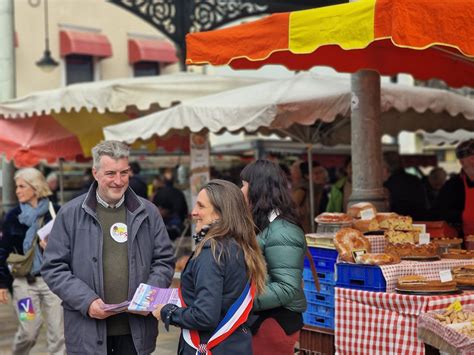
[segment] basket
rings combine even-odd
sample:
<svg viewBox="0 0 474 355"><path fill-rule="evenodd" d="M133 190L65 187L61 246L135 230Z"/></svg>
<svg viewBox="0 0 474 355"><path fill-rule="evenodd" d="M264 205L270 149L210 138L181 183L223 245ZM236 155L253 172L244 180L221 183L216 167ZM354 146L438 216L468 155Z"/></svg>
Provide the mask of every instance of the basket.
<svg viewBox="0 0 474 355"><path fill-rule="evenodd" d="M437 311L421 314L418 318L418 337L426 343L440 350L445 351L451 354L474 354L474 338L471 338L466 335L460 333L453 329L442 324L433 317L433 314L444 312L442 311ZM474 307L464 307L465 310L474 311Z"/></svg>

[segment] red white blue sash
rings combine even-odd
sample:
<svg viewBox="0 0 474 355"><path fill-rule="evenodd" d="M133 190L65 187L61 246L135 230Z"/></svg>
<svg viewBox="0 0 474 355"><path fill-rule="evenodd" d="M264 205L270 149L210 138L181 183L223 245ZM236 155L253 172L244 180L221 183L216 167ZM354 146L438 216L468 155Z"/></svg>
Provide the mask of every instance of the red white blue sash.
<svg viewBox="0 0 474 355"><path fill-rule="evenodd" d="M246 321L252 307L255 294L255 286L253 283L247 282L246 286L239 297L231 306L224 317L220 322L209 340L206 344L202 344L197 330L182 329L182 335L187 344L196 350L196 355L212 355L211 349L223 341L229 336L241 325ZM186 306L181 293L181 289L179 289L179 293L180 307L186 307Z"/></svg>

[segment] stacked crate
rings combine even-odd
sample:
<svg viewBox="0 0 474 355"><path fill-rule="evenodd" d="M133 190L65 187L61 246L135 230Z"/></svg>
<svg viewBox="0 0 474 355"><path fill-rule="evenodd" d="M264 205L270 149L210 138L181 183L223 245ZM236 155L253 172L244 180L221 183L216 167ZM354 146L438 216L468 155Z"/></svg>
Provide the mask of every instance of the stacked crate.
<svg viewBox="0 0 474 355"><path fill-rule="evenodd" d="M379 266L357 264L337 263L337 287L365 290L375 292L386 292L386 281Z"/></svg>
<svg viewBox="0 0 474 355"><path fill-rule="evenodd" d="M335 274L335 266L338 254L336 250L316 247L309 247L310 252L314 261L320 284L320 292L317 291L311 270L309 261L305 260L303 275L304 283L304 290L308 305L306 312L303 314L304 324L330 329L334 329L335 302L334 298L336 281Z"/></svg>

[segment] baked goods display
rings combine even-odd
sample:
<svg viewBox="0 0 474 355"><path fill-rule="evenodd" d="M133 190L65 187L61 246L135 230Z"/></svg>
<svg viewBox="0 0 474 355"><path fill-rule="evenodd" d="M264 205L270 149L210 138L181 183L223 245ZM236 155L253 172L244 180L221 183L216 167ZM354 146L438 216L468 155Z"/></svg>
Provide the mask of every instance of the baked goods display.
<svg viewBox="0 0 474 355"><path fill-rule="evenodd" d="M397 255L385 253L367 253L362 255L358 256L356 261L358 264L375 265L382 265L395 264L400 263L400 259Z"/></svg>
<svg viewBox="0 0 474 355"><path fill-rule="evenodd" d="M474 251L470 251L461 249L448 249L446 252L441 254L441 258L446 259L474 259Z"/></svg>
<svg viewBox="0 0 474 355"><path fill-rule="evenodd" d="M438 246L434 243L422 244L400 243L387 243L384 252L396 255L403 259L406 258L431 258L438 257Z"/></svg>
<svg viewBox="0 0 474 355"><path fill-rule="evenodd" d="M363 214L366 213L371 214L369 215L375 216L377 212L377 211L373 204L372 204L368 202L361 202L350 206L347 211L347 214L353 218L358 219L359 219L363 218Z"/></svg>
<svg viewBox="0 0 474 355"><path fill-rule="evenodd" d="M334 238L334 243L337 250L339 254L339 258L344 261L349 262L354 262L353 251L360 250L365 250L367 253L370 252L370 243L368 239L359 231L355 229L351 228L341 228L336 234Z"/></svg>
<svg viewBox="0 0 474 355"><path fill-rule="evenodd" d="M440 255L441 254L445 253L450 249L460 249L462 244L462 239L458 238L447 239L445 238L432 238L432 241L438 245Z"/></svg>
<svg viewBox="0 0 474 355"><path fill-rule="evenodd" d="M394 217L389 217L384 219L379 222L379 227L382 229L400 231L412 231L413 229L413 225L412 218L409 216L398 216Z"/></svg>
<svg viewBox="0 0 474 355"><path fill-rule="evenodd" d="M452 307L447 309L442 313L434 313L432 316L442 324L447 325L459 323L468 322L474 321L474 312L470 311L462 311L464 310L457 311ZM474 333L471 333L470 336L474 338Z"/></svg>
<svg viewBox="0 0 474 355"><path fill-rule="evenodd" d="M389 212L387 213L376 213L374 218L373 218L369 220L359 219L355 219L353 223L354 228L359 230L364 233L368 232L377 231L381 230L380 223L390 218L396 218L398 215L395 213Z"/></svg>
<svg viewBox="0 0 474 355"><path fill-rule="evenodd" d="M368 220L357 219L353 221L353 227L363 233L380 230L378 223L375 217L374 219Z"/></svg>
<svg viewBox="0 0 474 355"><path fill-rule="evenodd" d="M411 291L434 292L432 293L441 292L449 292L457 290L456 283L455 281L451 281L445 282L428 280L424 277L419 275L410 275L398 278L396 290L407 291Z"/></svg>
<svg viewBox="0 0 474 355"><path fill-rule="evenodd" d="M318 223L326 223L330 224L343 223L352 223L353 218L344 213L336 213L324 212L316 217L315 220Z"/></svg>
<svg viewBox="0 0 474 355"><path fill-rule="evenodd" d="M415 244L419 242L419 232L414 230L400 231L402 230L386 230L384 233L385 239L390 243L411 243Z"/></svg>
<svg viewBox="0 0 474 355"><path fill-rule="evenodd" d="M468 265L460 267L456 267L451 270L453 277L454 281L456 281L458 285L463 286L474 286L474 265Z"/></svg>

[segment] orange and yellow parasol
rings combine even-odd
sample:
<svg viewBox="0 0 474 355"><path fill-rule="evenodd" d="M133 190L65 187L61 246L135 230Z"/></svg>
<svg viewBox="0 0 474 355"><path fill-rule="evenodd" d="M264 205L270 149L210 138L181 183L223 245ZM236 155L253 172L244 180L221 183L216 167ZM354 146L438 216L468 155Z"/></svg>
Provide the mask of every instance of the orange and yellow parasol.
<svg viewBox="0 0 474 355"><path fill-rule="evenodd" d="M355 72L361 69L375 70L384 75L393 75L399 73L408 73L421 80L438 78L455 87L466 85L474 87L474 8L472 0L435 1L431 0L362 0L356 2L307 10L272 15L254 22L215 31L188 34L187 39L187 64L229 65L237 69L255 69L267 64L282 64L292 70L305 70L315 66L330 66L341 72Z"/></svg>

